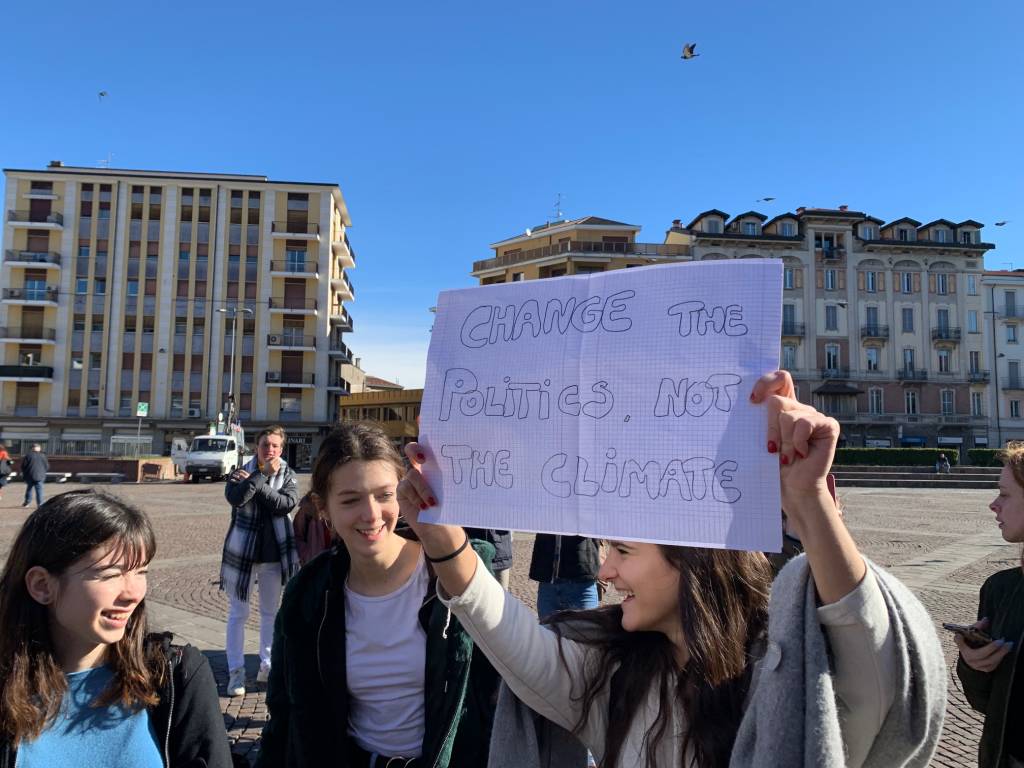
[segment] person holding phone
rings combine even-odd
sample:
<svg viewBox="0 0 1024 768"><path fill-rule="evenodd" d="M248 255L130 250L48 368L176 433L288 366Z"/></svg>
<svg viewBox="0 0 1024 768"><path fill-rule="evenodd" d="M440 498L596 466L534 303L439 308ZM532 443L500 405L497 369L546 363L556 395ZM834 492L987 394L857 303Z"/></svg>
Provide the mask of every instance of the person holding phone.
<svg viewBox="0 0 1024 768"><path fill-rule="evenodd" d="M1017 669L1021 645L1024 641L1024 550L1022 550L1021 565L992 574L981 587L977 622L970 627L946 626L956 632L955 640L960 652L957 664L957 673L968 701L973 708L986 716L979 748L979 768L1024 768L1024 729L1019 727L1024 720L1024 669ZM1000 475L998 495L988 507L994 512L1003 537L1007 542L1024 543L1024 443L1011 443L999 456L1004 465Z"/></svg>

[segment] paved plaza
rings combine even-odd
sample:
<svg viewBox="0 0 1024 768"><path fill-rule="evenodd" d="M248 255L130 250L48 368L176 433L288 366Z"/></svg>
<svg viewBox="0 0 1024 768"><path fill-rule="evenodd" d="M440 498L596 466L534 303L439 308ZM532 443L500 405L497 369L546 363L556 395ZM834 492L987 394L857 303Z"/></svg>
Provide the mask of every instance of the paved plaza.
<svg viewBox="0 0 1024 768"><path fill-rule="evenodd" d="M937 625L944 621L967 623L974 619L979 586L989 574L1017 563L1018 547L1003 543L987 505L995 493L988 490L841 489L847 521L864 553L878 563L891 569L913 589L931 613ZM116 485L105 488L149 510L156 528L159 549L151 567L147 602L155 629L169 629L207 653L222 691L228 677L223 649L227 601L216 585L221 547L229 518L221 484L156 483L144 485ZM947 633L940 633L951 668L949 710L939 752L931 765L947 768L976 765L976 745L982 722L966 704L952 669L956 649ZM245 698L221 698L225 722L236 752L254 758L265 717L263 685L250 684ZM5 554L27 512L19 507L24 486L15 483L6 489L0 505L0 552ZM532 537L526 534L516 537L516 560L512 578L512 591L532 606L536 588L526 577ZM256 626L254 609L247 634L248 665L251 681L256 677ZM47 485L47 496L79 486L70 485ZM309 475L299 476L303 492L308 485Z"/></svg>

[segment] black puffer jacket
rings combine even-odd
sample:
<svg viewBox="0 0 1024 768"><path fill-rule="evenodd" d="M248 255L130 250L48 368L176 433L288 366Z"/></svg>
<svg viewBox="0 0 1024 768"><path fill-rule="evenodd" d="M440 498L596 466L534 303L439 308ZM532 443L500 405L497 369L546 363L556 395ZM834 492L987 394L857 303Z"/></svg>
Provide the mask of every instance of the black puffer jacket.
<svg viewBox="0 0 1024 768"><path fill-rule="evenodd" d="M485 529L479 528L467 528L466 531L470 538L489 542L495 547L495 553L492 563L492 571L497 572L511 568L513 563L513 554L512 535L510 531L506 530Z"/></svg>
<svg viewBox="0 0 1024 768"><path fill-rule="evenodd" d="M596 580L600 566L599 545L597 540L583 537L546 534L536 534L529 573L529 579L540 582L551 583L557 580L575 582Z"/></svg>

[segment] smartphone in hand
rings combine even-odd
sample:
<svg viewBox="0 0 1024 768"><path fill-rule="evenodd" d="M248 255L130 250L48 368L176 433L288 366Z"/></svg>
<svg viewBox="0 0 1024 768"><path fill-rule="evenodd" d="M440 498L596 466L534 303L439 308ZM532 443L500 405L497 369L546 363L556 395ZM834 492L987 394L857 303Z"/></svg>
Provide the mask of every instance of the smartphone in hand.
<svg viewBox="0 0 1024 768"><path fill-rule="evenodd" d="M963 637L968 646L975 648L981 647L992 642L992 638L985 632L970 625L962 625L950 623L943 623L943 628Z"/></svg>

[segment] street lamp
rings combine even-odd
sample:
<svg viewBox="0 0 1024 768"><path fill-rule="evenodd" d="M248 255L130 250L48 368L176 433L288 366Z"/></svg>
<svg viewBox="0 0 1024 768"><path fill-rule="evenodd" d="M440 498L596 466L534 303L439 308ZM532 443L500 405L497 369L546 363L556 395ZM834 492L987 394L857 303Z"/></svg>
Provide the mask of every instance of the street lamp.
<svg viewBox="0 0 1024 768"><path fill-rule="evenodd" d="M240 313L252 316L254 312L251 308L241 307L226 307L224 308L218 308L217 312L230 315L233 320L232 345L232 349L230 361L230 370L228 388L228 425L234 424L236 412L234 393L233 392L235 367L235 359L238 351L237 340L237 320Z"/></svg>
<svg viewBox="0 0 1024 768"><path fill-rule="evenodd" d="M995 416L997 433L997 448L1002 448L1002 440L1000 414L999 367L999 359L1006 356L1002 353L997 353L996 338L996 323L997 311L994 296L994 286L990 286L990 296L991 310L985 314L990 315L993 362L993 375L994 399Z"/></svg>

